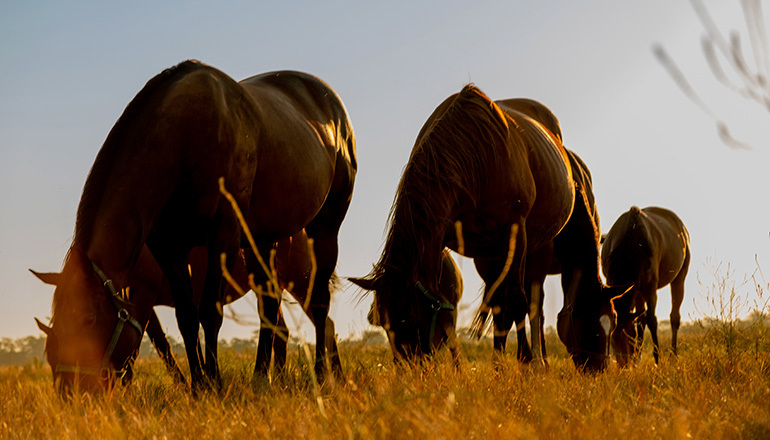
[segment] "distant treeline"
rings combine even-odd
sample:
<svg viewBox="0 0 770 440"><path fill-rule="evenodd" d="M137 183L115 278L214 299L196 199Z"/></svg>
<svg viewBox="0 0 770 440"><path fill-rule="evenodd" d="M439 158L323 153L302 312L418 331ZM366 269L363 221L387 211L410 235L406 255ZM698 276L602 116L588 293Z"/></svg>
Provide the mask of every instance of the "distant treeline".
<svg viewBox="0 0 770 440"><path fill-rule="evenodd" d="M44 356L45 336L40 336L28 336L23 338L15 339L5 337L0 339L0 365L26 365L32 363L45 362ZM252 339L234 338L227 340L220 340L219 345L220 350L230 350L240 353L256 352L257 339L255 335ZM361 339L340 341L340 344L359 344L364 345L383 344L387 342L384 333L376 330L364 332ZM146 334L140 347L139 357L150 357L157 356L155 349ZM167 337L169 343L176 357L185 357L184 344L172 337ZM292 337L289 342L289 346L298 346L301 341Z"/></svg>
<svg viewBox="0 0 770 440"><path fill-rule="evenodd" d="M716 337L715 343L725 344L729 347L739 340L749 344L753 343L765 346L770 342L770 318L767 314L754 312L746 320L736 321L708 318L682 324L680 334L685 335L689 332L704 330ZM44 362L45 336L28 336L20 339L0 338L0 365L24 365ZM358 339L346 339L339 342L340 346L353 345L361 346L387 344L387 340L383 331L378 329L364 331ZM251 339L235 338L219 341L219 350L230 350L240 353L256 353L257 339L256 333ZM146 334L140 348L139 357L153 357L158 355ZM176 357L185 357L184 345L172 337L167 338ZM546 332L547 341L558 345L558 337L553 327L547 327ZM468 328L461 328L457 332L461 341L472 342ZM659 327L660 333L666 333L671 330L668 321L661 320ZM301 341L292 336L289 342L290 347L300 346ZM510 337L515 337L515 332L512 332Z"/></svg>

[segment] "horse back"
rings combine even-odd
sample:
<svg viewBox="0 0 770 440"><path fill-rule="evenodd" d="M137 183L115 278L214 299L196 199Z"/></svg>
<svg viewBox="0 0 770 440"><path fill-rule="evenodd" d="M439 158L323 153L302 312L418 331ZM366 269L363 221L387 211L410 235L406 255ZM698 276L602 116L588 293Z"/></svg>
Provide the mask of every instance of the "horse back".
<svg viewBox="0 0 770 440"><path fill-rule="evenodd" d="M667 209L658 207L647 207L642 210L647 216L654 234L654 257L658 270L658 289L672 282L682 268L689 250L689 233L682 220L673 212Z"/></svg>
<svg viewBox="0 0 770 440"><path fill-rule="evenodd" d="M253 193L252 205L256 207L249 212L249 219L265 240L273 241L297 232L314 218L328 197L350 199L357 167L354 134L343 104L335 92L326 83L311 75L290 70L262 74L244 80L239 83L247 93L254 106L261 126L258 143L259 149L254 187L260 189ZM272 210L264 210L263 206L271 206Z"/></svg>
<svg viewBox="0 0 770 440"><path fill-rule="evenodd" d="M641 284L655 283L657 289L670 283L681 271L689 251L689 233L680 218L670 210L657 207L649 207L641 209L635 206L620 216L607 234L601 252L602 267L610 283L620 284L643 283Z"/></svg>
<svg viewBox="0 0 770 440"><path fill-rule="evenodd" d="M524 98L510 98L512 99L498 100L494 102L505 111L509 112L514 111L525 115L537 121L550 131L559 141L563 141L559 120L548 107L537 101Z"/></svg>
<svg viewBox="0 0 770 440"><path fill-rule="evenodd" d="M534 250L551 241L565 226L571 215L575 199L575 185L569 157L559 138L544 124L548 124L554 129L558 129L558 120L554 117L544 119L545 123L529 115L513 109L510 104L519 100L505 100L507 105L501 108L511 121L511 134L522 141L521 148L526 148L526 155L530 171L536 190L536 197L527 218L527 248ZM534 116L542 117L552 113L548 112L534 113Z"/></svg>

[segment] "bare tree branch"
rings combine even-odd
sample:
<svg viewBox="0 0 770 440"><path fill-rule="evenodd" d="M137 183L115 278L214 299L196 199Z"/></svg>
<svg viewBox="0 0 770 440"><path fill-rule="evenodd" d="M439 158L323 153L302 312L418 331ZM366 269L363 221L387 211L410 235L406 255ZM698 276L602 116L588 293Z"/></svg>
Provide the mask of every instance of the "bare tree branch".
<svg viewBox="0 0 770 440"><path fill-rule="evenodd" d="M716 80L730 91L738 95L759 103L770 114L770 44L765 27L764 16L760 0L741 0L741 6L749 37L749 42L755 67L751 66L745 57L739 32L731 31L728 40L720 30L701 0L691 0L691 5L705 32L701 40L701 46L710 71ZM746 149L751 147L733 137L727 125L706 103L691 85L684 74L660 44L655 44L652 49L656 57L683 93L715 122L718 134L723 143L734 148ZM726 66L733 72L726 72Z"/></svg>
<svg viewBox="0 0 770 440"><path fill-rule="evenodd" d="M700 97L691 85L683 73L666 51L660 44L653 44L653 52L658 60L664 67L677 85L684 94L704 112L713 119L718 119L717 117Z"/></svg>

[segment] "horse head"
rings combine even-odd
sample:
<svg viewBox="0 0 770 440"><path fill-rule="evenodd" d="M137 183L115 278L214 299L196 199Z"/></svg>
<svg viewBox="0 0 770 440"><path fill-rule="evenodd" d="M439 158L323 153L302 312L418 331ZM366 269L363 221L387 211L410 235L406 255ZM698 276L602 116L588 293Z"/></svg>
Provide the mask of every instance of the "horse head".
<svg viewBox="0 0 770 440"><path fill-rule="evenodd" d="M463 282L459 269L449 253L443 253L442 267L437 292L432 292L420 281L408 281L405 276L395 276L392 270L387 275L365 278L349 278L350 281L365 290L374 292L374 300L368 314L368 321L385 329L396 360L403 361L414 361L433 354L437 350L448 344L452 344L456 337L456 307L462 294Z"/></svg>
<svg viewBox="0 0 770 440"><path fill-rule="evenodd" d="M577 368L587 372L602 372L609 366L612 336L616 331L618 316L613 305L613 299L623 294L632 288L625 286L607 286L599 284L600 292L590 300L567 302L559 313L557 319L557 332Z"/></svg>
<svg viewBox="0 0 770 440"><path fill-rule="evenodd" d="M113 285L111 280L81 251L72 248L61 274L40 274L39 278L48 283L55 283L53 318L53 324L49 327L36 319L38 326L46 335L46 356L52 370L55 387L63 396L81 392L99 392L111 389L117 380L129 380L131 375L129 366L141 341L144 329L134 317L135 308Z"/></svg>

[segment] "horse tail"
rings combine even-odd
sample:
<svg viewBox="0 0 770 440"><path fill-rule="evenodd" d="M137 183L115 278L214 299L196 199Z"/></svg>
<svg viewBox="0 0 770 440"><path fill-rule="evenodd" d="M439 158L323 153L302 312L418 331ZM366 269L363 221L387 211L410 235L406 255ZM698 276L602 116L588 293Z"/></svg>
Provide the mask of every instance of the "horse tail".
<svg viewBox="0 0 770 440"><path fill-rule="evenodd" d="M482 305L482 306L477 313L471 325L470 329L471 337L479 341L486 332L491 322L491 316L489 307Z"/></svg>
<svg viewBox="0 0 770 440"><path fill-rule="evenodd" d="M331 275L329 279L329 289L330 293L333 293L341 289L342 285L342 282L339 277L336 271L337 270L334 270Z"/></svg>

